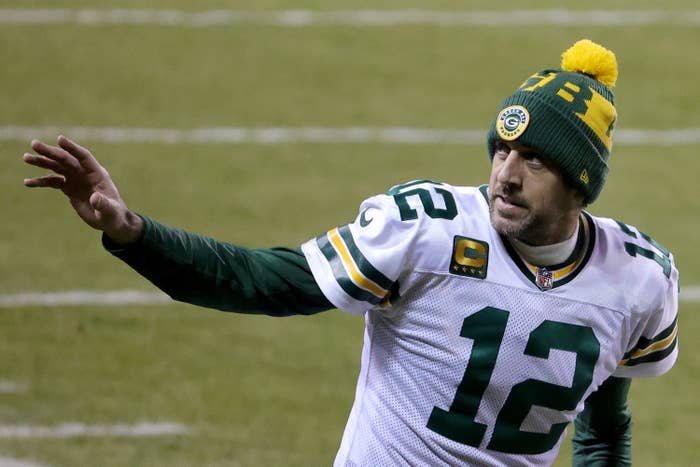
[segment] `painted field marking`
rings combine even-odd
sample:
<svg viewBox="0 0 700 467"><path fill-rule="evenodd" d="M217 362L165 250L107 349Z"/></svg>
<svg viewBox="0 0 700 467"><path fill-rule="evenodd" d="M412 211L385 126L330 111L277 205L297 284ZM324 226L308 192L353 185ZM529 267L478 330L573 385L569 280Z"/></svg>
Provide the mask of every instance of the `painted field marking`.
<svg viewBox="0 0 700 467"><path fill-rule="evenodd" d="M89 140L114 143L125 142L129 143L194 144L210 143L227 144L253 143L262 144L278 144L304 142L309 143L392 143L415 144L443 143L452 144L469 144L482 143L486 132L481 130L423 129L419 128L397 127L382 128L362 127L331 128L325 127L215 127L188 129L162 128L94 127L36 127L4 126L0 129L0 140L13 140L28 141L34 138L53 139L61 133L78 140Z"/></svg>
<svg viewBox="0 0 700 467"><path fill-rule="evenodd" d="M700 286L688 286L684 287L681 287L681 289L679 297L679 301L686 302L700 302Z"/></svg>
<svg viewBox="0 0 700 467"><path fill-rule="evenodd" d="M349 143L481 145L485 144L486 129L448 129L404 127L211 127L190 129L123 127L52 127L0 126L0 141L29 141L34 138L54 141L57 135L62 134L80 141L93 141L111 143L204 144L277 144L300 143ZM685 128L672 130L620 129L615 133L615 143L619 145L654 146L700 145L700 128Z"/></svg>
<svg viewBox="0 0 700 467"><path fill-rule="evenodd" d="M10 425L0 425L0 439L35 438L60 438L83 437L140 437L174 435L184 435L190 431L183 425L176 423L157 423L143 422L136 424L88 425L81 423L65 423L54 426Z"/></svg>
<svg viewBox="0 0 700 467"><path fill-rule="evenodd" d="M20 383L4 380L0 380L0 394L10 394L24 392L27 388L26 384Z"/></svg>
<svg viewBox="0 0 700 467"><path fill-rule="evenodd" d="M27 292L15 294L0 295L0 308L10 308L28 306L38 306L51 307L77 305L107 306L112 305L154 305L165 304L174 302L163 292L149 292L133 290L98 291L82 290L54 292Z"/></svg>
<svg viewBox="0 0 700 467"><path fill-rule="evenodd" d="M609 27L667 25L700 27L700 10L597 10L575 11L563 9L516 10L496 11L491 10L471 11L427 10L354 10L324 11L302 10L256 11L228 10L210 10L195 12L177 10L129 9L0 9L0 24L28 25L47 24L74 24L91 26L109 24L178 26L199 28L217 26L232 26L246 24L289 27L330 26L376 27L408 25L463 26L558 26L567 27L596 26Z"/></svg>
<svg viewBox="0 0 700 467"><path fill-rule="evenodd" d="M94 291L78 290L76 291L54 292L28 292L16 294L0 295L0 309L40 306L42 307L77 306L87 305L92 306L137 305L160 305L174 302L162 292L147 292L132 290L104 291ZM700 286L683 286L678 299L682 302L700 302Z"/></svg>
<svg viewBox="0 0 700 467"><path fill-rule="evenodd" d="M44 465L20 459L12 458L4 456L0 456L0 467L45 467Z"/></svg>

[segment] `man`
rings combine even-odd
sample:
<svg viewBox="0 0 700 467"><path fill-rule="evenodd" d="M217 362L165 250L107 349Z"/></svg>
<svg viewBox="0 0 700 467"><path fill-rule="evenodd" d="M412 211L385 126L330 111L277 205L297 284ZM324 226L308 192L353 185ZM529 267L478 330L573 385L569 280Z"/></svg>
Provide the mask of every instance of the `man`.
<svg viewBox="0 0 700 467"><path fill-rule="evenodd" d="M34 140L31 147L38 155L24 154L25 162L56 173L25 180L25 186L61 188L82 220L103 232L103 246L177 300L225 310L283 315L316 313L333 307L365 316L366 332L356 396L335 463L341 465L549 465L557 454L567 423L576 420L574 463L584 465L624 465L630 462L630 415L626 402L630 377L659 375L670 369L676 358L678 274L671 253L636 228L586 213L584 207L596 199L605 181L616 114L612 91L618 71L613 53L584 39L563 54L562 69L537 72L501 104L487 137L492 166L488 187L454 187L424 179L404 184L363 202L356 222L334 229L305 243L300 249L246 249L168 227L129 211L107 173L86 149L61 136L57 148Z"/></svg>

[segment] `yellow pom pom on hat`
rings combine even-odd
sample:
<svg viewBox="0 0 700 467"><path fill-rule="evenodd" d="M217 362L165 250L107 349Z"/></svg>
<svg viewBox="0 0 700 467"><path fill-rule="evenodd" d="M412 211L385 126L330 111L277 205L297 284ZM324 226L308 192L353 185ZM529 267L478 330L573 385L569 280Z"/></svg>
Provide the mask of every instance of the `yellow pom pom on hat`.
<svg viewBox="0 0 700 467"><path fill-rule="evenodd" d="M587 39L584 39L577 42L568 49L562 53L561 67L563 71L582 73L588 75L609 87L614 87L616 83L618 75L618 69L616 57L614 53L606 48Z"/></svg>
<svg viewBox="0 0 700 467"><path fill-rule="evenodd" d="M512 94L500 103L498 112L491 124L487 137L488 156L493 157L497 138L508 141L516 140L533 148L556 164L567 182L581 191L587 203L593 202L598 196L607 178L608 168L607 162L612 148L613 133L617 117L612 89L616 83L618 75L617 60L613 52L587 39L582 39L561 54L561 69L546 69L532 75Z"/></svg>

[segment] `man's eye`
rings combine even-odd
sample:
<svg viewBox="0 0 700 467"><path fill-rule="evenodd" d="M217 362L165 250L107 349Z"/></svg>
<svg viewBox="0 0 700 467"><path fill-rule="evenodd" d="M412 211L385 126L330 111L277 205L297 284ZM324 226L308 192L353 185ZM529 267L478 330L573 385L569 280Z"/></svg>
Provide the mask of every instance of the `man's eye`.
<svg viewBox="0 0 700 467"><path fill-rule="evenodd" d="M500 141L497 141L495 145L495 152L497 153L506 154L510 153L510 148L504 143Z"/></svg>
<svg viewBox="0 0 700 467"><path fill-rule="evenodd" d="M544 167L544 162L542 158L537 154L530 154L532 155L528 155L527 159L528 163L529 164L534 167Z"/></svg>

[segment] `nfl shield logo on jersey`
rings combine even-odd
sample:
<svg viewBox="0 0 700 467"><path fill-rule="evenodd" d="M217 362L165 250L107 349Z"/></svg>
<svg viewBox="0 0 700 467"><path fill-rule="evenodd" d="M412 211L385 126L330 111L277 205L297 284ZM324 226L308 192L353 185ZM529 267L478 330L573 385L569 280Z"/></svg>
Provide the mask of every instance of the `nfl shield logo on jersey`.
<svg viewBox="0 0 700 467"><path fill-rule="evenodd" d="M544 291L551 289L553 286L553 273L545 268L538 268L536 275L536 283L539 288Z"/></svg>

